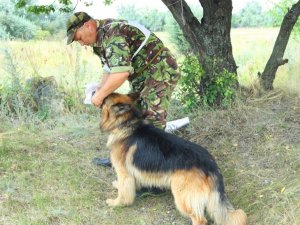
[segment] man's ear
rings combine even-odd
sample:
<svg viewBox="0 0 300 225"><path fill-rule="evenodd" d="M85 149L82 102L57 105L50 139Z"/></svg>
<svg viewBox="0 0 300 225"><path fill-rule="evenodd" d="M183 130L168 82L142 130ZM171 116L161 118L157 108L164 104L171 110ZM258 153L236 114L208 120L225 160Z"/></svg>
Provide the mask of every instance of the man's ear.
<svg viewBox="0 0 300 225"><path fill-rule="evenodd" d="M118 103L114 105L113 104L112 108L116 116L118 116L130 111L132 109L132 105L130 104L120 103Z"/></svg>
<svg viewBox="0 0 300 225"><path fill-rule="evenodd" d="M128 94L128 95L134 102L138 100L140 96L140 93L139 92L136 92L132 93Z"/></svg>

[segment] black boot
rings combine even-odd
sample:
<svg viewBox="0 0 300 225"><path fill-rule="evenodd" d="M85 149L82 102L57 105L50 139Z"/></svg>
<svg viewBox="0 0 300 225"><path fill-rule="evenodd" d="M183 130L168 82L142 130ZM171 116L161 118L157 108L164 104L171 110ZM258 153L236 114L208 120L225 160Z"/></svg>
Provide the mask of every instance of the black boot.
<svg viewBox="0 0 300 225"><path fill-rule="evenodd" d="M111 167L112 166L111 162L109 158L94 158L92 161L93 164L99 166L107 167Z"/></svg>

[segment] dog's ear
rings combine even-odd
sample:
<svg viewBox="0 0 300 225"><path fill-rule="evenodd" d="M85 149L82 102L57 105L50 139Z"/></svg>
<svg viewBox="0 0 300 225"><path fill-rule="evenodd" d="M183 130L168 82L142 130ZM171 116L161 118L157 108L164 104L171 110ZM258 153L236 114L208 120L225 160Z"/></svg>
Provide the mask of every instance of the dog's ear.
<svg viewBox="0 0 300 225"><path fill-rule="evenodd" d="M131 93L127 95L131 98L133 102L137 101L140 96L140 93L138 92L133 92L135 93Z"/></svg>
<svg viewBox="0 0 300 225"><path fill-rule="evenodd" d="M131 110L132 109L132 105L130 104L122 103L118 103L114 105L113 104L112 108L116 116L122 115L123 114Z"/></svg>

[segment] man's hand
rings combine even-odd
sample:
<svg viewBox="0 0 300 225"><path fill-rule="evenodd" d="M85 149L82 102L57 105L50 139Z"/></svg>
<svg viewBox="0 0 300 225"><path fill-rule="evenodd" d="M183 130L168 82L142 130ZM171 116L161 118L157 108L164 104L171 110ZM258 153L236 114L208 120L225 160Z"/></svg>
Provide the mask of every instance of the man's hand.
<svg viewBox="0 0 300 225"><path fill-rule="evenodd" d="M91 99L92 101L92 98L96 91L100 89L100 87L99 83L93 82L94 83L90 83L85 86L85 95L84 104L92 104Z"/></svg>
<svg viewBox="0 0 300 225"><path fill-rule="evenodd" d="M91 101L93 105L97 107L101 107L102 103L103 103L103 99L101 95L100 96L98 90L92 97Z"/></svg>
<svg viewBox="0 0 300 225"><path fill-rule="evenodd" d="M101 107L102 104L104 99L110 94L122 85L127 79L129 75L129 72L121 72L119 73L112 73L107 76L105 76L105 80L106 81L102 82L101 88L96 91L91 100L92 104L96 106L97 107Z"/></svg>

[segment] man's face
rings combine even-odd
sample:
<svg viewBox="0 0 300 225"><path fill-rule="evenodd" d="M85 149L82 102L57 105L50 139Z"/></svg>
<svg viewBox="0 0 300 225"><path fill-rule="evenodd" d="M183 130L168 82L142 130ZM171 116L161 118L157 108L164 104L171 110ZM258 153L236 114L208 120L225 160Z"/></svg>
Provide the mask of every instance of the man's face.
<svg viewBox="0 0 300 225"><path fill-rule="evenodd" d="M91 45L95 43L96 42L97 32L96 26L90 21L88 21L78 29L77 30L74 37L74 41L76 41L80 43L82 45Z"/></svg>

